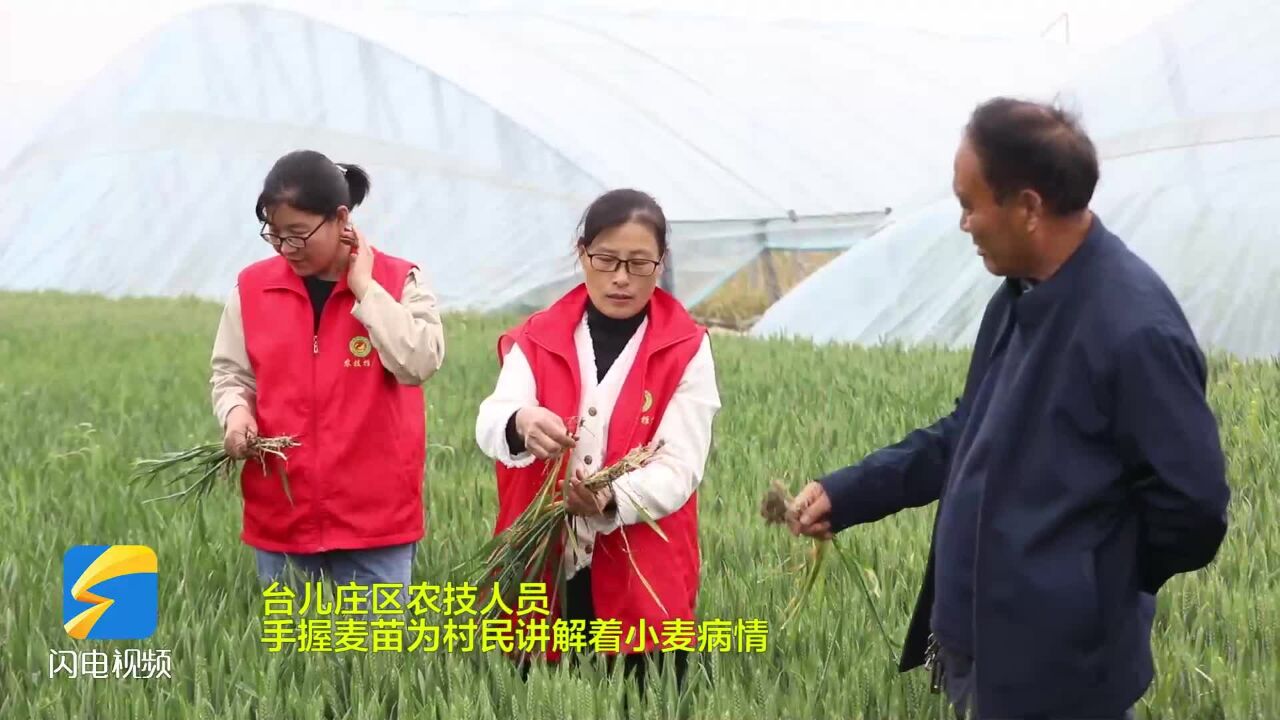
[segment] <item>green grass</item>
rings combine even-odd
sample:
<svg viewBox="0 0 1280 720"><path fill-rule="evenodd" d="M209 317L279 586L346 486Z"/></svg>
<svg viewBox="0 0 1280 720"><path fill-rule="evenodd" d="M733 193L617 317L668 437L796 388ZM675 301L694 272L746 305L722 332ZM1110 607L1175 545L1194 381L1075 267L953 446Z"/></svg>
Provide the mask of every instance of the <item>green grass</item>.
<svg viewBox="0 0 1280 720"><path fill-rule="evenodd" d="M191 301L110 301L57 295L0 295L0 547L0 644L0 718L482 718L621 717L621 684L597 673L536 672L524 685L501 657L440 654L271 654L259 644L262 603L251 551L238 542L239 504L232 486L192 505L141 504L158 491L141 491L126 482L132 461L218 437L208 400L208 358L218 307ZM964 354L827 348L717 336L714 342L724 406L702 495L703 581L699 612L703 618L764 618L777 625L800 577L781 568L799 559L807 546L757 518L759 497L774 476L799 482L850 462L947 410L963 379ZM1235 494L1229 538L1214 566L1176 579L1162 593L1155 637L1159 677L1139 708L1144 718L1280 718L1280 525L1276 511L1280 469L1280 369L1273 364L1242 364L1218 359L1213 364L1212 400L1221 420ZM827 581L793 625L770 636L766 653L710 655L696 672L686 705L701 718L949 718L922 673L897 674L850 568L833 555L826 564ZM495 379L494 339L509 318L449 316L447 367L429 383L429 535L419 548L415 581L454 582L448 571L489 536L496 507L492 467L473 445L474 412ZM69 545L137 543L154 546L160 558L161 617L156 635L143 642L76 642L61 630L61 557ZM923 569L931 510L926 507L841 535L845 553L862 562L895 643L900 641ZM85 648L170 648L174 664L170 680L49 679L49 651ZM674 718L678 707L672 691L658 686L645 716Z"/></svg>

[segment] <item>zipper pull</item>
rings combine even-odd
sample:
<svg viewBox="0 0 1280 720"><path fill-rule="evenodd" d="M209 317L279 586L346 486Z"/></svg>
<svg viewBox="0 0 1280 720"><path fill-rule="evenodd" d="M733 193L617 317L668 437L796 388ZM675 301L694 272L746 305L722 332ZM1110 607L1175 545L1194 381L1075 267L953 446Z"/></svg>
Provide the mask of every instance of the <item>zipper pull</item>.
<svg viewBox="0 0 1280 720"><path fill-rule="evenodd" d="M313 355L318 355L319 351L318 342L318 335L313 335Z"/></svg>

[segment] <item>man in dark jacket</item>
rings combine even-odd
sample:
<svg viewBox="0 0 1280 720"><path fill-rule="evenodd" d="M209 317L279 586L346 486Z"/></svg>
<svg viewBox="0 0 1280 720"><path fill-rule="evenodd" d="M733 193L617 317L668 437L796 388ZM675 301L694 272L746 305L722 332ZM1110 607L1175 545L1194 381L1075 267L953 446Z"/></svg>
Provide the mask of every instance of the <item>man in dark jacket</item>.
<svg viewBox="0 0 1280 720"><path fill-rule="evenodd" d="M1150 639L1156 592L1174 575L1202 568L1213 559L1226 531L1229 494L1217 425L1206 399L1206 362L1176 300L1154 270L1130 251L1088 208L1099 176L1095 147L1073 118L1053 106L997 98L975 109L955 158L954 189L962 208L961 228L971 235L987 270L1006 279L989 302L980 327L962 396L950 416L804 488L792 532L819 537L939 500L928 566L899 667L905 671L925 663L934 669L962 718L1127 718L1154 676Z"/></svg>

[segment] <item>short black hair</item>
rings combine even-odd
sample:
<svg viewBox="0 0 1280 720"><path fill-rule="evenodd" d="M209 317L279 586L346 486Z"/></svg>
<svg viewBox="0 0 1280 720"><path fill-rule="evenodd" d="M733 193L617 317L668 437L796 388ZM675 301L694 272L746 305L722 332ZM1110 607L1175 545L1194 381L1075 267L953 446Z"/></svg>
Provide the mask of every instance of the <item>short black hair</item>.
<svg viewBox="0 0 1280 720"><path fill-rule="evenodd" d="M984 178L1000 204L1023 189L1031 189L1040 195L1047 209L1058 217L1087 209L1100 177L1096 148L1080 124L1078 117L1059 106L999 96L978 105L965 128L965 134L981 161Z"/></svg>
<svg viewBox="0 0 1280 720"><path fill-rule="evenodd" d="M586 210L580 223L581 231L575 243L583 249L588 248L598 235L605 230L623 225L629 222L637 222L651 228L656 238L660 257L667 254L667 238L668 224L663 210L654 197L642 191L626 188L609 191L596 198Z"/></svg>
<svg viewBox="0 0 1280 720"><path fill-rule="evenodd" d="M283 201L299 210L331 218L342 205L352 210L366 198L371 186L369 175L358 165L335 163L323 154L312 150L297 150L280 157L268 173L255 206L255 213L260 222L267 222L266 210Z"/></svg>

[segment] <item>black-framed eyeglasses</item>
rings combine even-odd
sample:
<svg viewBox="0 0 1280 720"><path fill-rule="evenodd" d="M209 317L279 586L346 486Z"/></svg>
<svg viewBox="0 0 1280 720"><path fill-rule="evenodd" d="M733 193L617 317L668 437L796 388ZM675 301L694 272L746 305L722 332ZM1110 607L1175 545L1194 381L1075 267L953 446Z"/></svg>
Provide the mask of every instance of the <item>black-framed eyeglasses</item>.
<svg viewBox="0 0 1280 720"><path fill-rule="evenodd" d="M273 233L265 231L267 225L264 221L260 235L263 239L277 249L285 244L298 249L304 248L309 238L315 234L328 220L327 217L311 231L304 236L283 236Z"/></svg>
<svg viewBox="0 0 1280 720"><path fill-rule="evenodd" d="M596 270L608 273L615 272L619 266L625 263L629 275L644 277L653 275L661 261L655 260L636 258L625 260L612 255L597 253L587 253L590 264Z"/></svg>

